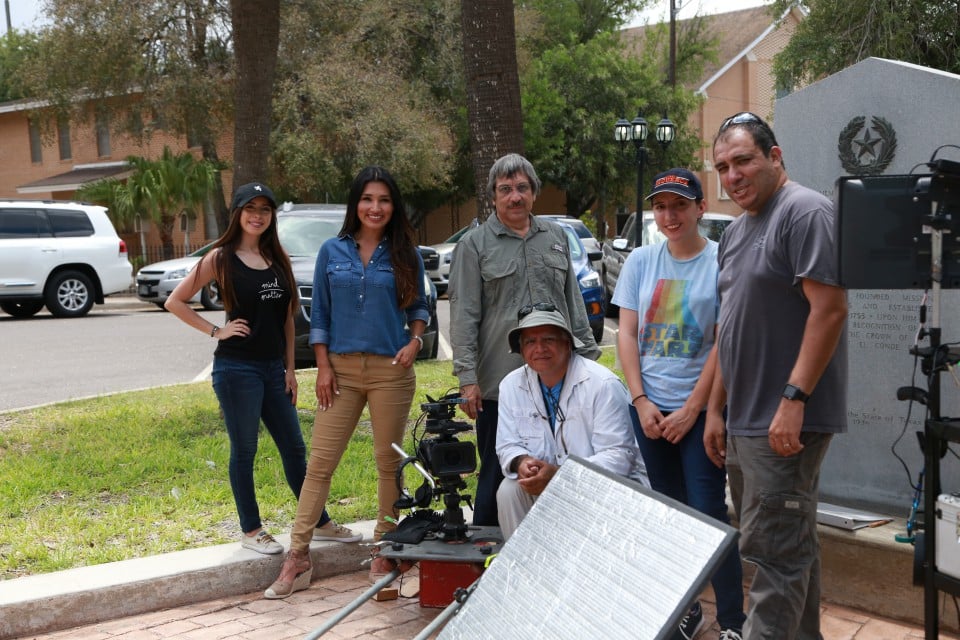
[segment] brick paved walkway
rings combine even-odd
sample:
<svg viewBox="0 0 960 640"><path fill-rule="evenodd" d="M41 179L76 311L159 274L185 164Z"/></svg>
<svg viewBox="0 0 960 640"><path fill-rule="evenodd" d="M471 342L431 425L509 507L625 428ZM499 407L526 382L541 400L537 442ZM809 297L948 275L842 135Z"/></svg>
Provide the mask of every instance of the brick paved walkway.
<svg viewBox="0 0 960 640"><path fill-rule="evenodd" d="M43 635L31 636L36 640L152 640L175 638L179 640L287 640L302 639L370 587L365 571L317 580L311 587L284 600L266 600L257 592L241 596L224 598ZM418 634L442 609L421 608L417 597L381 602L368 601L324 636L333 640L364 638L383 640L408 640ZM914 640L923 638L922 627L885 619L869 613L825 603L823 607L822 632L826 640ZM715 614L712 592L708 588L702 599L706 619L713 622ZM699 640L718 640L718 630L715 623L699 636ZM941 638L958 639L953 635L941 634Z"/></svg>

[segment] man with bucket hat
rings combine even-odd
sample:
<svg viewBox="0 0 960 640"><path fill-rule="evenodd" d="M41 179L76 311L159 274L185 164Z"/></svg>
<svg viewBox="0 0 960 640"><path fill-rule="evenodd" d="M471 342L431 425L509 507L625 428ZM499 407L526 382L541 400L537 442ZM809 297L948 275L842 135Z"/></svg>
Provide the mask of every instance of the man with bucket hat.
<svg viewBox="0 0 960 640"><path fill-rule="evenodd" d="M509 538L567 457L572 454L586 459L611 472L632 477L648 485L629 417L629 396L621 380L607 368L574 352L583 345L572 332L561 312L552 303L538 303L520 308L517 327L508 333L509 350L522 356L524 365L508 374L499 385L500 400L496 450L505 478L497 492L498 515L504 539Z"/></svg>

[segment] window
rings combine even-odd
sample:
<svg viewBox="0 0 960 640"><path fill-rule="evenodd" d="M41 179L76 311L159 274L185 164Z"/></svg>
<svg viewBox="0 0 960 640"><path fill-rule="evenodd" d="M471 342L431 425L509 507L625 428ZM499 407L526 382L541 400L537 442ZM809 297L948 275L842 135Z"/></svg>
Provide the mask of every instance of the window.
<svg viewBox="0 0 960 640"><path fill-rule="evenodd" d="M26 238L47 237L51 235L46 227L46 220L34 209L0 209L0 238Z"/></svg>
<svg viewBox="0 0 960 640"><path fill-rule="evenodd" d="M55 237L85 237L94 235L94 229L91 222L88 217L83 211L73 210L58 210L46 210L48 221Z"/></svg>
<svg viewBox="0 0 960 640"><path fill-rule="evenodd" d="M72 152L70 138L70 130L69 121L64 117L58 118L58 138L60 158L62 160L70 160L72 157Z"/></svg>
<svg viewBox="0 0 960 640"><path fill-rule="evenodd" d="M109 157L111 154L110 133L108 116L102 112L97 114L95 127L97 150L98 157Z"/></svg>
<svg viewBox="0 0 960 640"><path fill-rule="evenodd" d="M30 118L28 122L29 142L30 146L31 162L35 164L42 164L42 143L39 125L36 119Z"/></svg>

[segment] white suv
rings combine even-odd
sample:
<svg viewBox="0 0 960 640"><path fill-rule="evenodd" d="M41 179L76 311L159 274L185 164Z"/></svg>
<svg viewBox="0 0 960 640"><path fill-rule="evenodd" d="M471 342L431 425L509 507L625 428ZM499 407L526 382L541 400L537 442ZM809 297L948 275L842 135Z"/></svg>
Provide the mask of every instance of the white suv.
<svg viewBox="0 0 960 640"><path fill-rule="evenodd" d="M103 303L104 296L128 290L132 282L132 266L128 259L126 244L117 234L104 207L74 202L56 201L0 200L0 309L13 316L22 318L34 316L45 304L52 315L59 317L78 317L87 314L95 303Z"/></svg>

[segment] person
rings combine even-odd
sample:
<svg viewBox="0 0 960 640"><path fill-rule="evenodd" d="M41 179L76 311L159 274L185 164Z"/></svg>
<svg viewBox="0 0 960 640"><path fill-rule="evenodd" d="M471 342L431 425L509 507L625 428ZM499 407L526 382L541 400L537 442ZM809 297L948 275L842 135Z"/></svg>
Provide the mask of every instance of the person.
<svg viewBox="0 0 960 640"><path fill-rule="evenodd" d="M524 306L537 301L551 301L570 322L574 334L582 343L577 352L596 360L600 352L592 335L578 282L570 260L566 236L558 226L532 215L532 207L542 185L531 163L519 154L508 154L496 160L489 172L487 191L494 202L496 214L464 236L457 245L452 262L448 291L450 306L450 337L453 354L453 373L459 380L464 412L476 422L477 444L480 463L474 507L473 524L480 526L498 526L496 495L502 476L496 453L499 384L505 375L523 364L519 355L505 352L506 336L515 325L517 312Z"/></svg>
<svg viewBox="0 0 960 640"><path fill-rule="evenodd" d="M725 119L713 142L714 165L725 191L745 212L728 226L718 246L720 311L717 343L719 368L710 397L704 439L706 451L717 466L726 465L734 507L740 523L742 556L758 568L749 591L743 638L814 639L820 636L820 558L817 526L819 469L833 434L846 431L847 350L845 324L847 313L846 292L839 286L834 248L832 203L827 197L788 179L782 152L769 125L754 113L744 112Z"/></svg>
<svg viewBox="0 0 960 640"><path fill-rule="evenodd" d="M316 394L318 403L307 473L291 535L290 550L277 580L264 592L267 599L283 598L308 586L312 572L309 550L310 524L317 518L328 497L331 479L356 427L364 407L369 406L378 482L378 513L373 540L394 529L399 513L394 504L399 497L395 475L400 460L390 444L402 443L416 384L413 365L422 344L429 313L424 288L424 269L395 179L384 168L372 166L362 169L351 184L344 222L338 236L325 242L316 256L309 339L314 349L317 367ZM388 573L389 561L377 556L371 568L371 576Z"/></svg>
<svg viewBox="0 0 960 640"><path fill-rule="evenodd" d="M496 452L504 478L496 494L500 525L504 540L508 540L569 455L579 456L610 472L644 481L645 476L628 414L629 400L626 389L620 379L605 367L574 352L582 344L569 328L563 314L548 302L521 308L517 325L508 335L509 352L522 355L524 365L505 376L499 388L499 421L496 439Z"/></svg>
<svg viewBox="0 0 960 640"><path fill-rule="evenodd" d="M229 477L243 535L241 541L243 547L264 554L280 554L284 548L263 528L254 483L254 466L261 420L277 446L287 482L296 497L300 495L306 470L306 449L296 409L298 392L294 361L294 313L298 312L299 302L289 258L281 246L277 235L276 202L271 189L256 181L237 187L233 197L228 228L169 297L163 306L188 325L218 340L211 375L230 442ZM224 303L227 321L222 327L212 324L193 309L189 302L204 285L215 280ZM356 542L362 537L333 521L324 509L315 521L314 539Z"/></svg>
<svg viewBox="0 0 960 640"><path fill-rule="evenodd" d="M703 439L707 404L714 376L716 354L713 347L719 306L717 290L717 243L700 235L698 222L707 208L701 185L695 174L685 168L674 168L656 175L648 200L652 201L654 221L667 241L638 248L628 256L622 268L612 301L620 307L618 354L629 389L639 445L653 489L729 525L725 496L726 476L724 468L715 466L707 456ZM717 619L723 640L739 639L744 620L741 560L736 550L729 554L711 577L717 605ZM677 637L689 640L697 635L705 623L700 602L696 602L681 622Z"/></svg>

